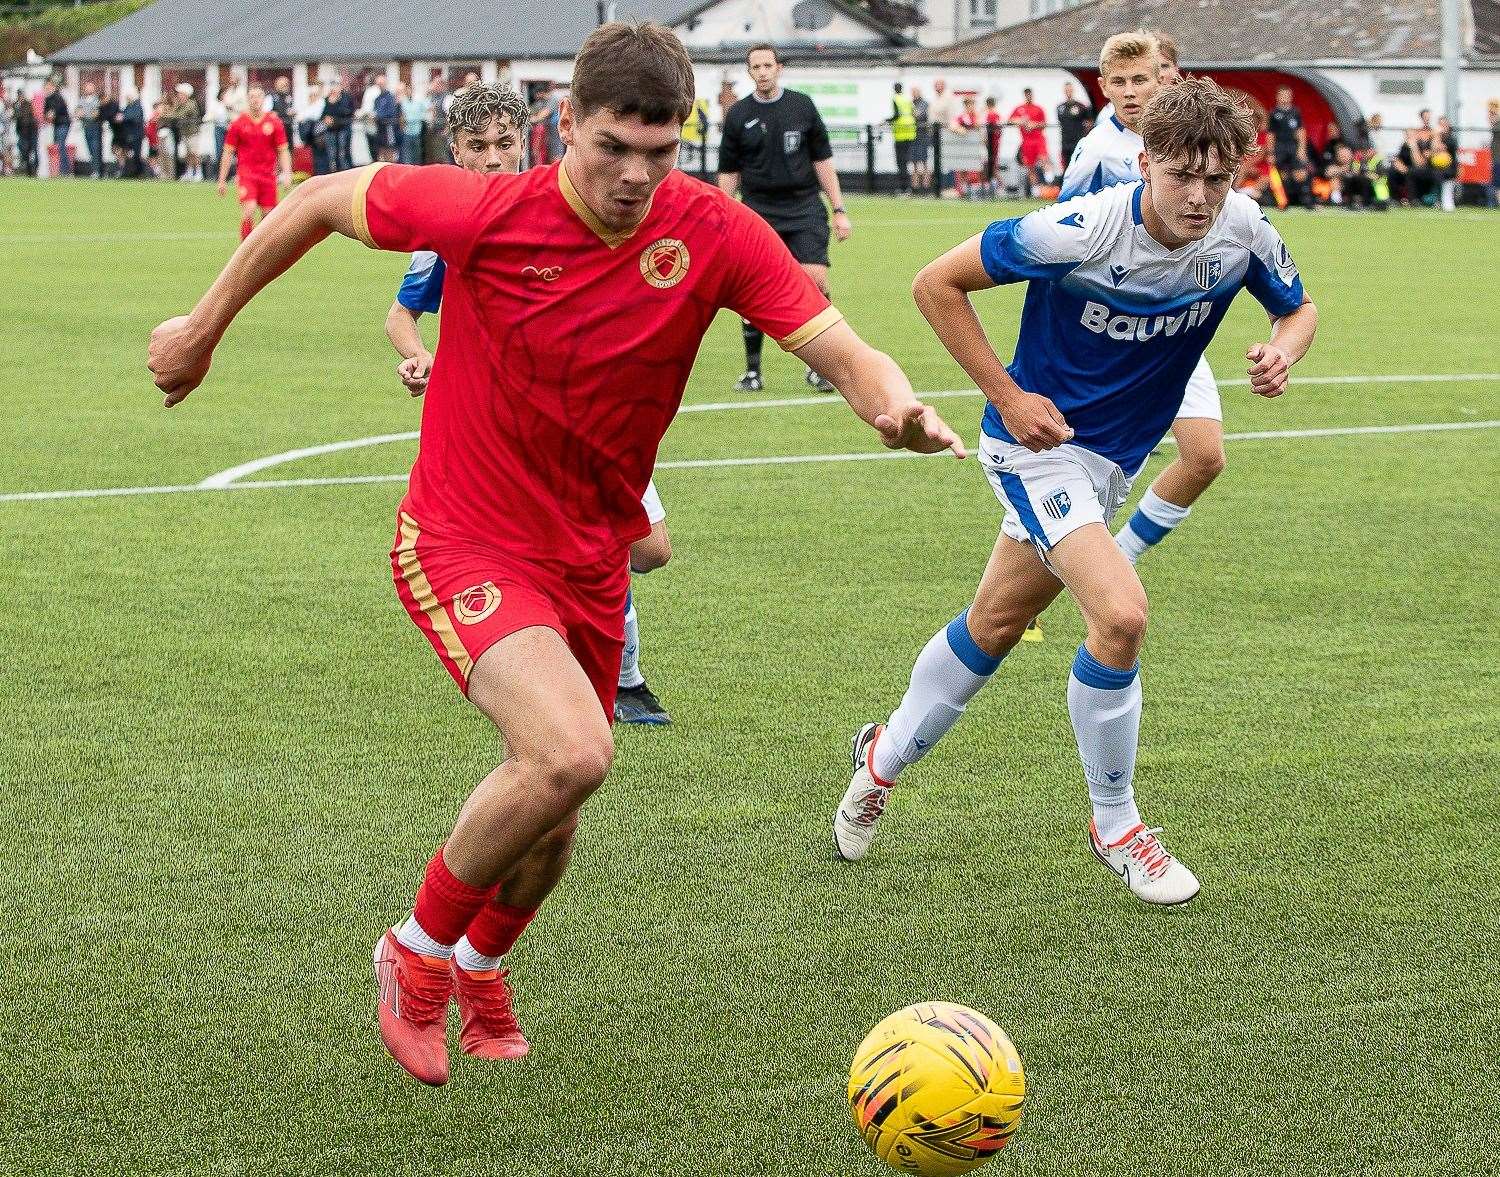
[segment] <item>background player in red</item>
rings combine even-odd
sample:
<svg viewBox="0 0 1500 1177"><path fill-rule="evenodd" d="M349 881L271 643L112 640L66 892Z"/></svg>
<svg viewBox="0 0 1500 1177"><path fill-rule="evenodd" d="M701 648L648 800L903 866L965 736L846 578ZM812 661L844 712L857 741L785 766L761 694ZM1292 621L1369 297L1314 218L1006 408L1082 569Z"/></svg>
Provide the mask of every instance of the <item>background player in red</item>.
<svg viewBox="0 0 1500 1177"><path fill-rule="evenodd" d="M267 109L264 88L254 84L248 89L246 108L227 129L221 158L217 190L220 197L226 194L229 171L238 160L238 198L242 214L240 234L243 241L255 225L255 210L259 208L262 218L278 204L278 181L289 188L291 176L291 158L284 125L274 113Z"/></svg>
<svg viewBox="0 0 1500 1177"><path fill-rule="evenodd" d="M1023 169L1023 181L1026 186L1026 195L1030 197L1032 189L1045 182L1045 167L1048 157L1045 133L1046 115L1042 108L1035 103L1032 89L1023 89L1023 100L1011 112L1007 121L1020 129L1021 139L1018 157Z"/></svg>
<svg viewBox="0 0 1500 1177"><path fill-rule="evenodd" d="M567 150L560 165L484 177L455 168L378 165L310 180L245 241L190 315L166 321L153 332L149 365L170 407L205 379L215 347L246 302L332 231L396 252L432 249L448 264L440 326L444 342L425 394L419 454L401 510L393 559L399 596L455 680L502 733L510 756L471 792L448 839L429 862L411 917L379 939L375 957L382 1039L399 1063L424 1083L447 1081L446 1006L455 995L463 1018L463 1049L483 1057L511 1057L524 1050L502 972L453 966L454 946L463 938L495 965L535 912L492 904L497 885L528 855L550 852L566 863L581 806L603 781L613 759L610 717L620 659L629 544L649 532L641 498L705 332L720 307L740 313L827 377L888 447L964 455L962 443L931 407L919 403L895 361L864 343L827 302L766 223L722 192L675 169L682 124L693 109L692 65L676 36L658 26L611 23L593 32L580 51L560 126Z"/></svg>

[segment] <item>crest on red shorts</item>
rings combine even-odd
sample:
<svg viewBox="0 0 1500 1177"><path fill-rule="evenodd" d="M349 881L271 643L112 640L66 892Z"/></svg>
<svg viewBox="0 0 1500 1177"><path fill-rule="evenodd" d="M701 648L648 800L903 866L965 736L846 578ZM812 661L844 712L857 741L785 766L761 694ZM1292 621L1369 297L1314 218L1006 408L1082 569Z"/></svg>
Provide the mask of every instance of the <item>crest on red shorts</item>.
<svg viewBox="0 0 1500 1177"><path fill-rule="evenodd" d="M456 620L461 623L470 625L479 623L488 617L499 607L502 597L500 590L490 581L465 589L453 598L453 610Z"/></svg>
<svg viewBox="0 0 1500 1177"><path fill-rule="evenodd" d="M678 239L662 238L647 246L641 255L640 264L641 273L649 284L660 289L670 288L678 284L686 274L690 263L690 255L685 243Z"/></svg>

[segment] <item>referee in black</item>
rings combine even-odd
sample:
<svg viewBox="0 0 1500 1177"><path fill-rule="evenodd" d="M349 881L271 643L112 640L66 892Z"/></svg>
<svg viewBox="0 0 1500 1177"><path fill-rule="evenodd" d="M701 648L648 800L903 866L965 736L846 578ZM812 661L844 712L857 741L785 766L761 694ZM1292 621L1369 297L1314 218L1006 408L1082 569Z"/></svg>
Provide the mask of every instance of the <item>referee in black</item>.
<svg viewBox="0 0 1500 1177"><path fill-rule="evenodd" d="M719 186L732 196L742 190L744 203L770 224L819 288L827 295L829 220L819 193L820 189L832 205L834 230L840 242L848 238L853 227L844 208L827 130L812 100L803 93L781 89L782 64L775 46L758 43L747 52L747 69L755 85L754 93L731 106L725 117L719 156ZM763 386L760 370L763 334L748 322L742 323L747 369L736 385L738 391L760 391ZM833 386L809 369L806 374L807 383L820 391L834 391Z"/></svg>

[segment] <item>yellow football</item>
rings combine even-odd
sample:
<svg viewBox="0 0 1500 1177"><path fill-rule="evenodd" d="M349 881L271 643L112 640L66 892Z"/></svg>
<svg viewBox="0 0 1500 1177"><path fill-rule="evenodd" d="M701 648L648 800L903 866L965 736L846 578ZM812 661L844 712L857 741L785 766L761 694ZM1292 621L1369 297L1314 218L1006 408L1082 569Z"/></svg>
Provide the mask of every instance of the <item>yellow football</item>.
<svg viewBox="0 0 1500 1177"><path fill-rule="evenodd" d="M925 1002L902 1009L879 1023L858 1047L851 1069L847 1095L857 1128L876 1155L900 1171L928 1177L951 1177L979 1167L1006 1145L1019 1124L1026 1089L1021 1057L1005 1033L985 1016L965 1006L946 1002Z"/></svg>

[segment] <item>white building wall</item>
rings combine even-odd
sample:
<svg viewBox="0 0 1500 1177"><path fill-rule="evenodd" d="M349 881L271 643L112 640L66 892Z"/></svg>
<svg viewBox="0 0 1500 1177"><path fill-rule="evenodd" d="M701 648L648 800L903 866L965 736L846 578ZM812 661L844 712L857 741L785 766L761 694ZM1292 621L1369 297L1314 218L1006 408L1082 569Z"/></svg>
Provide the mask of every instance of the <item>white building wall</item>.
<svg viewBox="0 0 1500 1177"><path fill-rule="evenodd" d="M1418 126L1420 110L1432 110L1434 120L1444 112L1444 84L1441 70L1428 68L1394 68L1349 67L1318 70L1347 91L1366 114L1380 113L1387 128L1387 141L1380 146L1392 150L1400 145L1399 129ZM1471 69L1460 72L1460 110L1457 125L1466 132L1460 137L1464 146L1488 146L1486 106L1491 98L1500 98L1500 69Z"/></svg>
<svg viewBox="0 0 1500 1177"><path fill-rule="evenodd" d="M817 30L798 29L793 22L794 3L768 3L763 0L724 0L719 4L703 13L691 24L676 25L675 30L690 52L696 48L714 48L762 40L779 44L815 40L821 44L862 46L881 43L881 38L867 26L836 10L829 25Z"/></svg>

